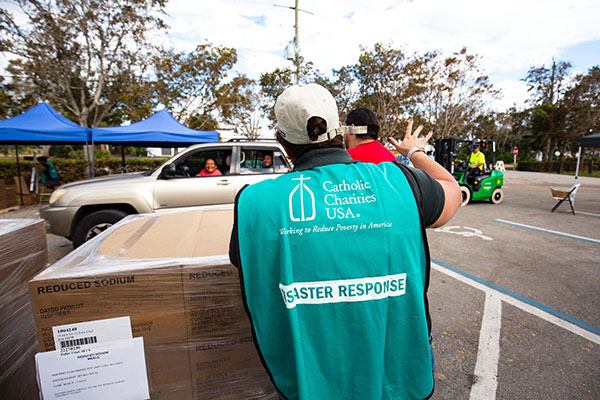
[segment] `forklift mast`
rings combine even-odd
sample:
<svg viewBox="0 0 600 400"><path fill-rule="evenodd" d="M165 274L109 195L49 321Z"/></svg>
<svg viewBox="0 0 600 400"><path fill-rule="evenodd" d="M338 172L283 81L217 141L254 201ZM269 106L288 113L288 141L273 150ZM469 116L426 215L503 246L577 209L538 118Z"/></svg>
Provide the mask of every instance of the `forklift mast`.
<svg viewBox="0 0 600 400"><path fill-rule="evenodd" d="M470 140L454 138L446 138L444 139L438 139L435 143L435 161L442 165L445 169L451 173L454 173L454 161L458 155L457 146L460 143L467 143L469 153L468 151L467 160L468 160L473 150L474 144L480 145L482 151L489 150L489 144L492 144L492 155L493 165L495 164L496 152L495 140L491 139L482 139Z"/></svg>
<svg viewBox="0 0 600 400"><path fill-rule="evenodd" d="M442 165L445 169L451 173L455 172L454 171L454 161L457 155L456 150L456 145L458 140L454 138L449 138L445 139L440 139L435 142L435 161Z"/></svg>

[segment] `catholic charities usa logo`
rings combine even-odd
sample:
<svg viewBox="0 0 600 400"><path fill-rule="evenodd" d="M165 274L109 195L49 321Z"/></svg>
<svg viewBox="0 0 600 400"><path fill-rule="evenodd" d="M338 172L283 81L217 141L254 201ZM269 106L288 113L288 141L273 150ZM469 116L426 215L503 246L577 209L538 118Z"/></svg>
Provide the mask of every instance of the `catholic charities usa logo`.
<svg viewBox="0 0 600 400"><path fill-rule="evenodd" d="M289 211L290 219L295 222L304 221L310 221L315 219L316 214L314 193L310 189L304 182L311 179L310 178L306 178L302 175L298 178L293 178L294 181L300 181L289 194ZM305 201L307 203L308 209L308 216L306 213Z"/></svg>
<svg viewBox="0 0 600 400"><path fill-rule="evenodd" d="M278 284L285 304L288 309L294 308L299 304L318 304L348 302L356 302L374 300L404 295L406 290L406 273L392 275L354 279L308 282L298 282L288 285Z"/></svg>
<svg viewBox="0 0 600 400"><path fill-rule="evenodd" d="M347 182L344 180L336 183L329 180L323 182L322 185L323 192L322 207L328 219L332 220L337 219L352 219L361 217L357 207L378 201L376 194L372 192L372 187L370 182L359 179L358 180ZM316 212L315 195L306 182L312 179L301 174L299 178L292 178L299 183L291 190L289 197L289 216L292 222L312 221L316 218Z"/></svg>

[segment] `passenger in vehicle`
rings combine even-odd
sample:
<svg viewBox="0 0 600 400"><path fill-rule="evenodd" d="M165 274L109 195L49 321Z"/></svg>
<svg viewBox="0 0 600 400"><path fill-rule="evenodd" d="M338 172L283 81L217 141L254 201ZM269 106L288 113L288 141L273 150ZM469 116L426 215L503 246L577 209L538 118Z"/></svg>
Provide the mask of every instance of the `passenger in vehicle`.
<svg viewBox="0 0 600 400"><path fill-rule="evenodd" d="M262 164L262 168L273 168L273 158L271 154L265 154L263 157Z"/></svg>
<svg viewBox="0 0 600 400"><path fill-rule="evenodd" d="M213 158L207 158L205 162L205 168L198 174L195 176L218 176L222 175L221 171L217 168L217 164Z"/></svg>
<svg viewBox="0 0 600 400"><path fill-rule="evenodd" d="M228 154L225 159L225 168L223 172L223 175L228 175L230 174L231 166L231 154Z"/></svg>

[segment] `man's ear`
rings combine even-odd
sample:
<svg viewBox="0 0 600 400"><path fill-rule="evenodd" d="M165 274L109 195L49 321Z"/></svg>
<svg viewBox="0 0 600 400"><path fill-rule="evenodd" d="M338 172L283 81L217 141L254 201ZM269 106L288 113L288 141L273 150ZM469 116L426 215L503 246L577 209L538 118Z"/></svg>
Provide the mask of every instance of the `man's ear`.
<svg viewBox="0 0 600 400"><path fill-rule="evenodd" d="M280 142L278 140L278 143L282 146L285 151L286 155L291 162L294 163L296 162L295 158L291 156L289 151L284 141Z"/></svg>

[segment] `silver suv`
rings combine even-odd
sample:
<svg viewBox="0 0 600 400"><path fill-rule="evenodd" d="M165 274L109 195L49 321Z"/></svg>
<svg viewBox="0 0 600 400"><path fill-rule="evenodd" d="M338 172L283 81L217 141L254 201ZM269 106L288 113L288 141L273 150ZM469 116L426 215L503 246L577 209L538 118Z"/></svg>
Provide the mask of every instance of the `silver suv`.
<svg viewBox="0 0 600 400"><path fill-rule="evenodd" d="M251 184L267 179L272 179L290 170L291 167L283 151L276 142L261 142L240 141L195 145L172 157L155 169L141 173L133 173L107 176L65 184L54 191L47 206L40 209L40 216L46 220L48 232L71 239L75 248L102 232L128 214L157 212L199 206L222 204L232 204L238 191L247 184ZM199 176L207 158L214 159L221 176ZM273 161L271 167L263 164L264 155L271 155Z"/></svg>

